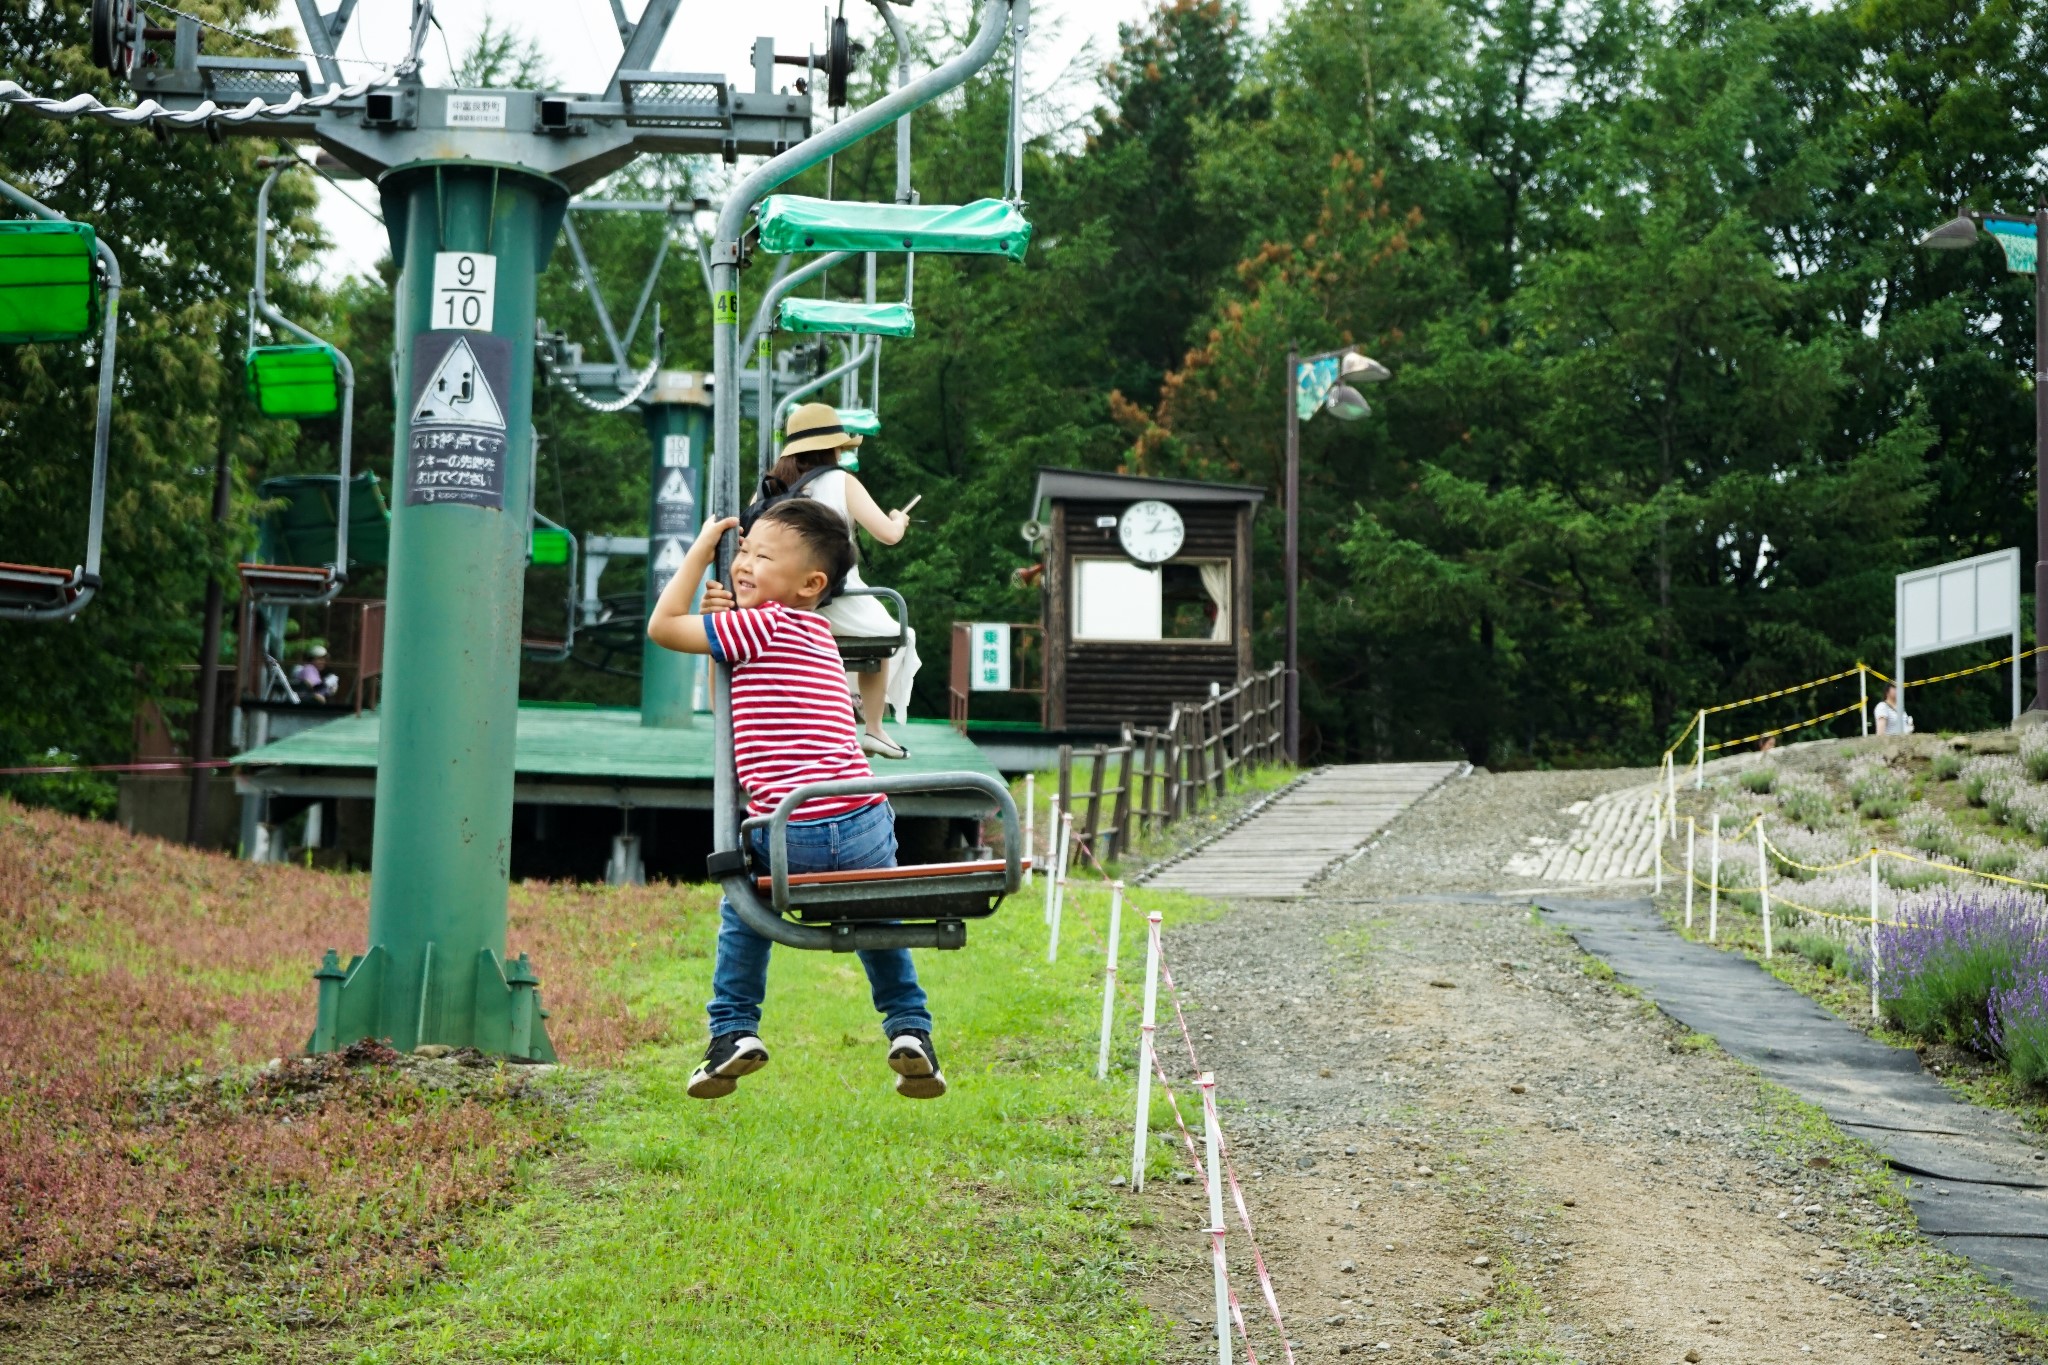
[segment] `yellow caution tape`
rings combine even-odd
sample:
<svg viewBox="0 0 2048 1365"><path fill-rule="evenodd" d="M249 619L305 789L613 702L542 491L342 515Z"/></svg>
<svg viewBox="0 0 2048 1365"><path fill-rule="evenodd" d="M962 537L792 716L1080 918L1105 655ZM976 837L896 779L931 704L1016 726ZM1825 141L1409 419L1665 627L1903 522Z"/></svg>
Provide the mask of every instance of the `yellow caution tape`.
<svg viewBox="0 0 2048 1365"><path fill-rule="evenodd" d="M1852 668L1824 677L1735 701L1704 708L1703 714L1713 714L1739 708L1821 686L1846 678L1854 676L1866 666L1859 664Z"/></svg>
<svg viewBox="0 0 2048 1365"><path fill-rule="evenodd" d="M1737 739L1732 739L1704 746L1707 752L1754 743L1764 738L1775 736L1822 723L1861 710L1861 703L1855 703L1818 716Z"/></svg>
<svg viewBox="0 0 2048 1365"><path fill-rule="evenodd" d="M1915 679L1908 682L1908 689L1946 681L1984 671L2001 667L2043 652L2042 646L2018 654L1987 663L1924 679ZM1894 680L1886 679L1888 683Z"/></svg>

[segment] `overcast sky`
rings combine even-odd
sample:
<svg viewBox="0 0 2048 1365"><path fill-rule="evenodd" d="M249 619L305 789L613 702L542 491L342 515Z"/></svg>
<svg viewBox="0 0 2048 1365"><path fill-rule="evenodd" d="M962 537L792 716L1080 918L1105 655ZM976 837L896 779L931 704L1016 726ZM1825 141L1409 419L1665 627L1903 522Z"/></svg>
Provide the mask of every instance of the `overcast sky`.
<svg viewBox="0 0 2048 1365"><path fill-rule="evenodd" d="M446 34L431 34L424 53L428 82L445 82L451 62L470 47L487 12L495 24L538 38L550 69L566 90L601 89L618 59L621 45L607 0L442 0L435 11ZM751 49L755 37L772 33L781 51L798 53L813 44L822 45L825 9L811 0L758 0L742 5L687 0L672 25L656 69L723 72L736 87L751 88ZM1142 16L1148 0L1033 0L1033 33L1027 51L1027 90L1043 91L1074 63L1099 64L1115 51L1117 26ZM375 76L375 63L393 64L402 56L412 0L361 0L341 47L345 76L352 81ZM339 202L341 192L323 184L323 220L338 249L328 264L329 275L370 271L386 248L383 228L363 211ZM876 23L872 8L856 0L846 8L857 34ZM1250 0L1253 23L1263 26L1280 10L1280 0ZM375 205L374 191L358 181L346 190L362 204ZM928 0L907 12L913 19L931 3L946 3L965 14L964 0ZM629 14L638 14L642 0L626 0ZM296 27L295 7L283 5ZM1076 89L1077 100L1088 95L1085 86Z"/></svg>

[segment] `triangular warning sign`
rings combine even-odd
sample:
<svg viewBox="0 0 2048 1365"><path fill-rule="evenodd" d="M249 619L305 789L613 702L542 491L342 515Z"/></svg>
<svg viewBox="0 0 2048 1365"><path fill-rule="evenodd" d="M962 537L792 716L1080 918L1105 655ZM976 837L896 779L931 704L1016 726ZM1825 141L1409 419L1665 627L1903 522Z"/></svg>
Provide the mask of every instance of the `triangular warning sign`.
<svg viewBox="0 0 2048 1365"><path fill-rule="evenodd" d="M655 559L653 567L656 573L672 575L681 569L685 556L681 538L672 538L665 541Z"/></svg>
<svg viewBox="0 0 2048 1365"><path fill-rule="evenodd" d="M660 503L677 503L688 504L693 502L693 496L688 483L683 476L683 471L679 469L671 469L655 495L655 500Z"/></svg>
<svg viewBox="0 0 2048 1365"><path fill-rule="evenodd" d="M506 424L502 409L467 341L459 338L450 348L418 394L413 419L414 423L449 423L505 429Z"/></svg>

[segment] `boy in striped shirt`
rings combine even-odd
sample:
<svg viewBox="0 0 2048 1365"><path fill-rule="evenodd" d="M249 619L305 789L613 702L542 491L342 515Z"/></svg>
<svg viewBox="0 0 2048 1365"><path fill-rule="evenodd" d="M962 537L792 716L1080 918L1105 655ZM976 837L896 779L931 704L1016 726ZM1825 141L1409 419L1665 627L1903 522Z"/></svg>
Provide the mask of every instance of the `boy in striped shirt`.
<svg viewBox="0 0 2048 1365"><path fill-rule="evenodd" d="M710 583L700 615L690 611L721 537L738 522L731 517L705 527L651 612L647 634L655 643L680 652L706 654L730 664L735 767L752 815L769 815L786 794L801 784L873 775L860 746L843 665L828 623L816 610L854 566L856 551L838 512L820 502L798 498L771 504L742 539L732 567L732 592ZM757 1034L771 944L744 924L729 903L722 902L709 1020L711 1041L687 1088L691 1097L711 1099L731 1094L739 1078L765 1067L770 1055ZM786 847L792 873L896 866L894 811L881 793L813 799L792 813ZM932 1021L908 949L859 951L887 1040L897 1093L918 1099L942 1096L946 1086L931 1037ZM755 854L766 860L766 831L751 834Z"/></svg>

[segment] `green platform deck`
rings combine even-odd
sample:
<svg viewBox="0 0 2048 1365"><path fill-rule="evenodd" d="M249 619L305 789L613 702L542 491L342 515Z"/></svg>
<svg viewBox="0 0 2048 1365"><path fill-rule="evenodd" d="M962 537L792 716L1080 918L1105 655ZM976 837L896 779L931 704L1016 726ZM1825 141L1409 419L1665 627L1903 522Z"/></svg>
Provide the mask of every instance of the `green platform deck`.
<svg viewBox="0 0 2048 1365"><path fill-rule="evenodd" d="M711 802L711 723L708 714L687 729L645 728L637 709L526 705L520 707L515 762L515 800L524 803L709 809ZM237 756L238 788L275 795L366 798L373 795L379 732L378 716L345 716ZM887 775L959 771L1001 776L974 745L941 720L892 725L891 731L913 754L907 761L872 763L876 770ZM971 798L939 796L898 797L894 803L904 814L973 816L986 809Z"/></svg>

